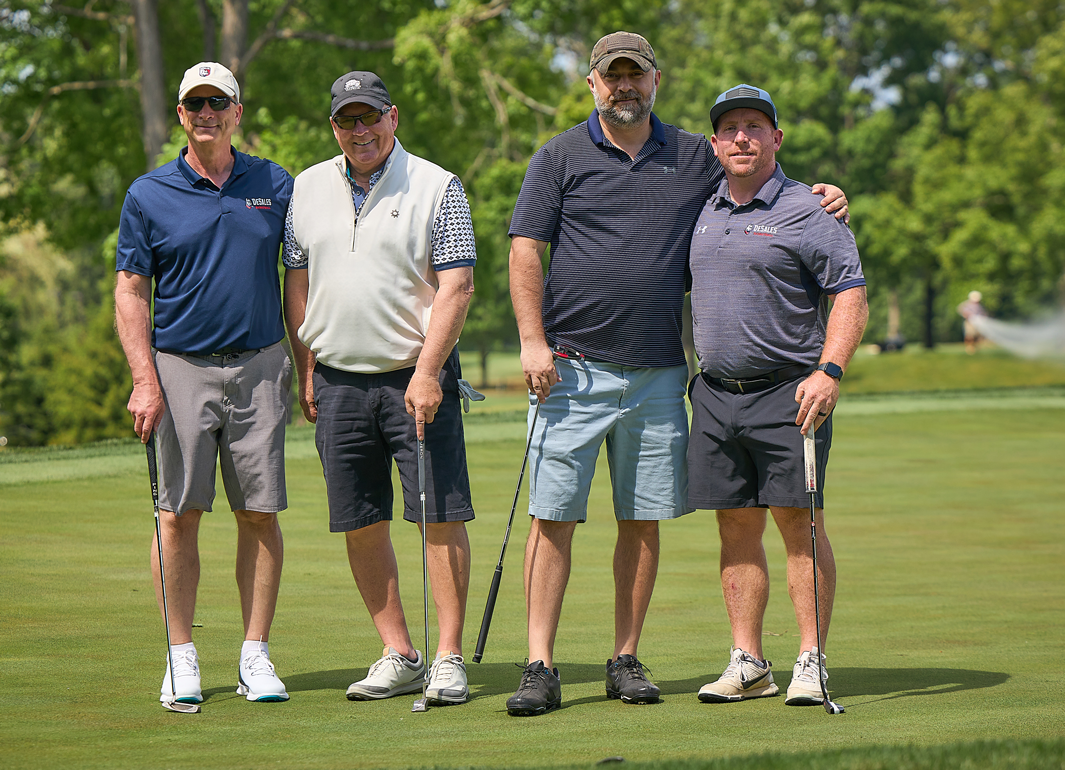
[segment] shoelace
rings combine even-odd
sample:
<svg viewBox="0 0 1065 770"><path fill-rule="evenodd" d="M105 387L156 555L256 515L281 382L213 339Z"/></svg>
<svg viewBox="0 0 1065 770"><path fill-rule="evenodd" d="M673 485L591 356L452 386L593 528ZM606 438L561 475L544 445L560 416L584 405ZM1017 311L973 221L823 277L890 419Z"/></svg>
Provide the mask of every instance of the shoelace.
<svg viewBox="0 0 1065 770"><path fill-rule="evenodd" d="M653 676L651 670L643 665L639 660L632 658L632 659L621 663L621 667L630 678L641 679L645 679L649 676ZM646 677L644 672L646 672Z"/></svg>
<svg viewBox="0 0 1065 770"><path fill-rule="evenodd" d="M251 676L257 676L262 675L273 676L275 671L274 665L262 650L258 649L248 655L243 659L242 664Z"/></svg>
<svg viewBox="0 0 1065 770"><path fill-rule="evenodd" d="M537 671L530 670L526 660L526 665L515 663L516 666L523 669L523 673L520 685L518 689L519 692L525 690L534 688L537 681L543 679L544 675L552 673L545 667Z"/></svg>
<svg viewBox="0 0 1065 770"><path fill-rule="evenodd" d="M449 655L434 660L430 668L429 675L429 680L434 682L437 678L444 680L449 680L453 677L456 665L461 663L461 657L456 655Z"/></svg>
<svg viewBox="0 0 1065 770"><path fill-rule="evenodd" d="M198 663L196 653L190 650L172 653L173 663L173 671L174 677L191 676L198 676Z"/></svg>
<svg viewBox="0 0 1065 770"><path fill-rule="evenodd" d="M818 681L818 670L819 668L818 661L814 654L807 651L802 654L797 662L802 665L798 678L816 682ZM822 669L823 680L828 680L828 671Z"/></svg>
<svg viewBox="0 0 1065 770"><path fill-rule="evenodd" d="M368 673L368 678L375 675L390 665L396 673L401 673L406 669L412 668L404 664L404 658L399 653L393 652L379 659L371 668Z"/></svg>

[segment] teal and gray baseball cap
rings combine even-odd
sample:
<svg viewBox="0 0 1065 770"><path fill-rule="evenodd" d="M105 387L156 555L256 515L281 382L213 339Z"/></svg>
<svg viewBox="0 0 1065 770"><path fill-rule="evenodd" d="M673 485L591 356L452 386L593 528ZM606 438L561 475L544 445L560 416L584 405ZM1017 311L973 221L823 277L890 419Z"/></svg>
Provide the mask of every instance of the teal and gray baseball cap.
<svg viewBox="0 0 1065 770"><path fill-rule="evenodd" d="M711 124L716 128L717 120L728 111L741 108L751 108L761 111L770 118L774 128L778 128L777 114L776 109L771 97L767 91L745 84L740 84L719 95L710 111Z"/></svg>

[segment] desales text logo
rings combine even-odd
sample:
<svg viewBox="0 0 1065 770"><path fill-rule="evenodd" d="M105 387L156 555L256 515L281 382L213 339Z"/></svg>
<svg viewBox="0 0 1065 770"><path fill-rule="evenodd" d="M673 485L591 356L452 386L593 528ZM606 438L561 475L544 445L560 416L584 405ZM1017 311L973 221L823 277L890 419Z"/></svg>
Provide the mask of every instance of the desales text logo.
<svg viewBox="0 0 1065 770"><path fill-rule="evenodd" d="M750 235L754 234L768 237L772 237L778 233L778 228L774 226L755 225L751 224L746 227L744 231L745 235Z"/></svg>
<svg viewBox="0 0 1065 770"><path fill-rule="evenodd" d="M250 209L252 208L259 209L270 209L272 206L272 199L268 198L246 198L246 207Z"/></svg>

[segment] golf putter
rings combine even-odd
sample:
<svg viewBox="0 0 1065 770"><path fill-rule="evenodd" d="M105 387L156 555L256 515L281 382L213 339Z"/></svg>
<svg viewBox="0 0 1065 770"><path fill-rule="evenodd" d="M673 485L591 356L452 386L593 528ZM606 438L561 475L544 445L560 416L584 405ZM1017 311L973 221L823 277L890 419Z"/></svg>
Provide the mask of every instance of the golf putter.
<svg viewBox="0 0 1065 770"><path fill-rule="evenodd" d="M423 611L425 638L425 651L423 655L423 667L429 651L428 604L427 550L426 539L426 526L427 518L426 514L425 479L425 448L424 439L418 439L418 472L422 525L421 529L423 566ZM412 713L424 712L428 710L428 702L426 693L429 671L426 667L423 678L422 697L415 701L411 709Z"/></svg>
<svg viewBox="0 0 1065 770"><path fill-rule="evenodd" d="M502 575L504 558L510 535L531 445L541 403L537 402L527 442L515 493L497 565L494 572L473 659L474 663L479 663L482 659L500 585Z"/></svg>
<svg viewBox="0 0 1065 770"><path fill-rule="evenodd" d="M159 507L156 455L155 450L155 437L153 431L145 445L153 503L157 541L163 611L166 630L168 666L172 695L176 697L176 689L173 670L173 659L171 647L171 637L166 593ZM179 713L198 713L202 710L199 704L179 702L175 699L160 702L164 708Z"/></svg>
<svg viewBox="0 0 1065 770"><path fill-rule="evenodd" d="M815 599L815 618L818 647L816 654L818 661L818 677L823 697L823 706L828 714L841 714L845 711L843 707L831 701L824 682L823 645L820 628L819 611L818 578L816 555L817 548L815 511L817 486L817 474L814 432L811 426L809 434L804 436L804 457L805 485L810 501L810 511L813 567L813 579Z"/></svg>

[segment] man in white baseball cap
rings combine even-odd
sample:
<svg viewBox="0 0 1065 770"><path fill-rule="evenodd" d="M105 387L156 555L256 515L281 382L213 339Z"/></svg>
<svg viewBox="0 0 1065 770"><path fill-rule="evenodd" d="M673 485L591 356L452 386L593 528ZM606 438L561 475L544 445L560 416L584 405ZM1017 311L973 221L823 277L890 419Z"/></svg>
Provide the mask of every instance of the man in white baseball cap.
<svg viewBox="0 0 1065 770"><path fill-rule="evenodd" d="M226 67L216 62L202 62L187 69L180 84L178 97L180 103L194 89L200 86L212 86L218 89L235 102L240 104L240 87L233 73Z"/></svg>

